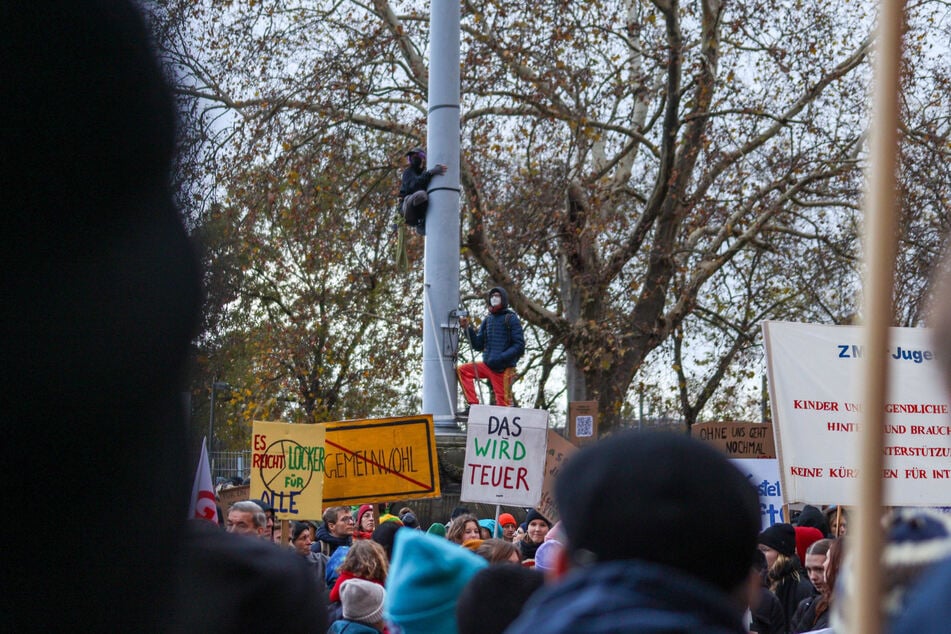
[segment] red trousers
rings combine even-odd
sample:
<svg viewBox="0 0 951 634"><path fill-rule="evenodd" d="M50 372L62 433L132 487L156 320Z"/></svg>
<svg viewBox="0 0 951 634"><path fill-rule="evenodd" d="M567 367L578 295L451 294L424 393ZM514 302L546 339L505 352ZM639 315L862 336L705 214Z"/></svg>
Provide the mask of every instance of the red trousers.
<svg viewBox="0 0 951 634"><path fill-rule="evenodd" d="M467 404L478 404L479 402L474 383L475 380L489 380L495 396L495 404L499 406L510 406L512 402L512 385L515 375L515 368L507 368L502 372L495 372L482 362L463 364L457 367L457 373Z"/></svg>

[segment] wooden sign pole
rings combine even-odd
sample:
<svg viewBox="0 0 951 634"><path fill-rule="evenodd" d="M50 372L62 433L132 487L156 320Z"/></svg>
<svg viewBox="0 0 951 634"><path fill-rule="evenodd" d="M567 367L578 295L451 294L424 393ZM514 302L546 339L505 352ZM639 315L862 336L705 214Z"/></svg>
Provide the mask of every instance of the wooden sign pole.
<svg viewBox="0 0 951 634"><path fill-rule="evenodd" d="M869 177L865 200L865 254L866 280L864 286L865 350L863 410L865 419L860 451L859 504L856 510L857 540L855 546L855 611L849 619L856 633L879 634L882 628L879 608L883 585L880 561L884 543L881 524L883 504L883 481L884 407L887 396L889 330L893 320L892 304L898 201L897 189L900 74L904 0L881 0L877 26L876 67L874 75L873 115Z"/></svg>

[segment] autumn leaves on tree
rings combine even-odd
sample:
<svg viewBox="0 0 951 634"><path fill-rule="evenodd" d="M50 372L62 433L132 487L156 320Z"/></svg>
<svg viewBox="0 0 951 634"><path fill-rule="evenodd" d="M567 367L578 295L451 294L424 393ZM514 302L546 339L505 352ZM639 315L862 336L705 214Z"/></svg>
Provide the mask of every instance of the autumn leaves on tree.
<svg viewBox="0 0 951 634"><path fill-rule="evenodd" d="M700 415L748 417L760 393L747 387L760 368L759 324L764 318L847 324L857 312L859 209L865 160L873 3L673 2L507 2L463 0L462 81L463 295L491 285L503 285L529 332L522 390L534 390L536 407L561 407L565 389L571 400L598 400L605 430L634 417L639 393L691 423ZM419 272L396 276L386 255L402 153L425 140L428 30L426 2L315 2L219 3L169 0L154 8L157 29L201 150L190 165L204 176L194 187L193 222L209 240L208 275L221 283L207 337L209 363L241 366L261 402L281 398L313 420L413 410L421 301ZM903 325L916 325L929 273L949 224L949 70L932 43L949 40L946 4L925 1L909 12L903 101L902 230L896 308Z"/></svg>

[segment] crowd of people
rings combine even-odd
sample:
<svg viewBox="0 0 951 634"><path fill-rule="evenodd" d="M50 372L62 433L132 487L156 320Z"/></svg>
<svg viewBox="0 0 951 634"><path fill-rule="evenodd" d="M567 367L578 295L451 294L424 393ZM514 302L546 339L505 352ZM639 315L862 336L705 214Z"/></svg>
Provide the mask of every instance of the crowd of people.
<svg viewBox="0 0 951 634"><path fill-rule="evenodd" d="M363 504L358 507L334 506L326 508L319 521L289 521L287 540L282 540L281 525L270 505L260 499L235 502L223 513L219 513L221 530L276 546L285 541L287 550L299 556L311 571L320 603L326 606L328 633L385 631L383 607L388 588L392 590L395 581L388 581L397 535L403 546L403 562L416 561L426 552L454 564L442 572L447 577L433 586L433 603L448 602L452 604L467 588L469 610L479 610L475 598L496 587L494 573L476 575L479 567L503 564L502 579L511 576L520 600L505 599L506 610L492 612L492 619L500 625L488 631L500 631L514 620L525 600L544 583L546 566L544 545L560 546L560 541L545 539L559 535L549 520L532 508L521 523L510 513L502 513L496 518L478 518L463 506L455 507L446 523L434 522L424 533L413 510L406 506L393 513L380 512L380 505ZM485 631L484 617L457 620L459 631ZM429 620L421 631L455 631L452 619L436 619L444 624ZM477 577L471 584L445 585L450 577L471 572ZM414 585L426 584L424 569L407 575ZM418 596L405 588L396 594L412 604ZM424 536L423 543L405 536L409 530ZM390 596L389 602L399 614L406 615ZM399 631L408 631L404 622ZM514 573L509 568L523 569Z"/></svg>
<svg viewBox="0 0 951 634"><path fill-rule="evenodd" d="M746 480L721 454L701 443L671 434L621 435L587 449L568 464L555 489L564 518L554 524L535 509L520 510L521 520L511 513L480 519L463 506L456 507L446 522L433 522L425 532L411 507L388 514L381 505L327 507L320 521L291 523L288 547L308 563L327 614L328 632L478 633L579 632L753 632L773 634L832 631L833 613L847 591L838 586L848 548L848 510L833 505L824 509L809 505L795 512L792 523L776 523L761 531L758 498ZM890 553L904 553L924 540L937 540L920 553L901 563L901 591L939 554L951 556L951 523L940 514L918 511L889 520ZM224 530L276 543L271 509L260 500L234 503L227 513ZM907 596L901 594L883 616L889 620L900 615Z"/></svg>

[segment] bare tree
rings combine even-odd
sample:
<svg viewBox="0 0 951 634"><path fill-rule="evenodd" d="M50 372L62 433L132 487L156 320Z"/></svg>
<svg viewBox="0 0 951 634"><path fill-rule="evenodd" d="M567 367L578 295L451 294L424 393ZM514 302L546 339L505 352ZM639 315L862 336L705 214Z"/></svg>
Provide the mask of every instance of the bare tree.
<svg viewBox="0 0 951 634"><path fill-rule="evenodd" d="M756 320L777 317L843 323L856 313L859 214L867 121L866 102L872 27L871 2L832 6L815 0L793 3L653 0L523 3L463 0L463 113L464 257L478 262L480 273L467 278L473 294L487 282L505 285L519 314L549 339L538 341L539 377L547 377L558 349L566 353L569 398L598 399L606 429L619 424L629 390L650 354L673 337L678 346L720 333L735 344L716 348L713 372L693 399L681 395L682 410L693 420L758 335ZM376 132L378 167L393 166L406 147L423 141L426 113L428 24L424 3L387 1L306 3L286 0L221 8L216 2L168 1L157 11L170 63L180 71L180 94L196 99L206 122L225 112L213 141L219 165L234 166L294 153L332 137L339 128ZM938 248L932 234L947 229L949 180L938 177L947 169L949 96L946 67L926 44L947 34L946 6L926 0L909 13L909 45L917 60L906 69L908 157L902 183L914 206L903 210L904 255L897 299L906 323L917 323L923 283Z"/></svg>

